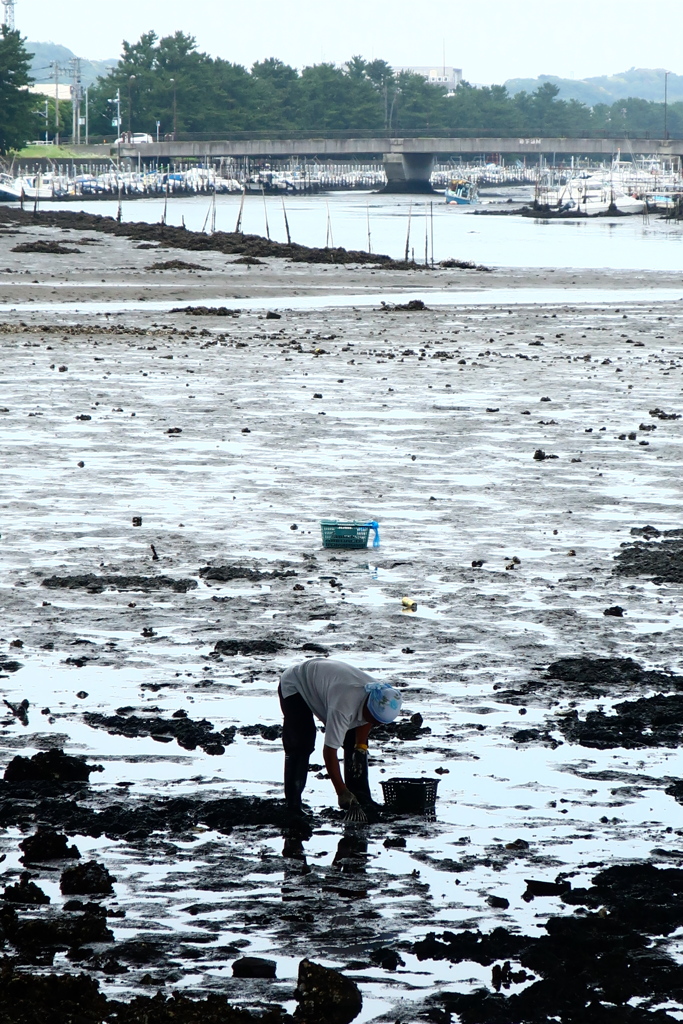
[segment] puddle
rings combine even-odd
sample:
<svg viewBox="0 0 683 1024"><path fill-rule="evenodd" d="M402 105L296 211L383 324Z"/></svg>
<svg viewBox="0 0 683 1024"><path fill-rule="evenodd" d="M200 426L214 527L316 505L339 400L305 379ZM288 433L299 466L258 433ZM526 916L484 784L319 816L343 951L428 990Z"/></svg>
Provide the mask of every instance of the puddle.
<svg viewBox="0 0 683 1024"><path fill-rule="evenodd" d="M415 299L426 299L427 305L436 307L517 306L540 304L544 306L590 305L594 306L643 302L678 302L683 300L683 289L664 288L616 288L532 288L438 291L429 289L405 291L386 291L374 294L369 293L245 298L224 297L203 299L201 304L213 308L228 305L247 312L274 310L310 311L334 309L379 307L382 302L405 303ZM0 312L14 312L19 313L52 311L56 313L109 314L137 311L168 312L177 307L177 302L149 300L144 302L132 300L111 302L60 302L0 303ZM403 314L415 318L421 314Z"/></svg>

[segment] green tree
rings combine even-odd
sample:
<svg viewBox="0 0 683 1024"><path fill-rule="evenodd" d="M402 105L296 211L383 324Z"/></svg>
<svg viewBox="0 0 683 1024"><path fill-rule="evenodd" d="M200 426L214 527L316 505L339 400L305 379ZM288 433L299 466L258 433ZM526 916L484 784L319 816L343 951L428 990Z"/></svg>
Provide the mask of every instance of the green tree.
<svg viewBox="0 0 683 1024"><path fill-rule="evenodd" d="M305 130L326 131L356 129L376 129L382 127L382 113L376 90L370 81L327 63L322 63L304 69L300 77L300 127Z"/></svg>
<svg viewBox="0 0 683 1024"><path fill-rule="evenodd" d="M444 125L446 111L444 103L446 98L446 88L428 83L423 76L411 72L403 71L396 77L396 94L392 103L394 113L390 117L389 127L398 130L423 130L441 131Z"/></svg>
<svg viewBox="0 0 683 1024"><path fill-rule="evenodd" d="M464 81L452 95L410 71L396 74L386 61L354 55L343 68L325 62L298 71L274 57L255 63L251 70L198 51L194 37L181 32L160 38L151 30L134 43L123 42L120 63L90 91L91 134L114 137L112 121L117 109L112 101L119 89L123 130L155 132L155 122L160 121L162 136L173 131L217 135L233 131L282 131L330 132L356 129L448 133L458 137L581 136L593 133L662 136L664 119L662 103L628 98L592 108L576 100L561 100L556 83L545 80L533 91L510 95L504 86L475 87ZM668 130L674 135L683 132L683 104L673 103L668 106Z"/></svg>
<svg viewBox="0 0 683 1024"><path fill-rule="evenodd" d="M254 105L254 127L266 130L280 130L295 129L299 127L298 107L300 98L299 79L298 71L290 66L275 58L269 58L253 65L251 71L254 89L253 101Z"/></svg>
<svg viewBox="0 0 683 1024"><path fill-rule="evenodd" d="M521 134L523 120L519 107L515 105L504 86L474 87L463 81L454 95L446 98L446 120L445 127L454 135L460 137L497 137Z"/></svg>
<svg viewBox="0 0 683 1024"><path fill-rule="evenodd" d="M19 148L36 136L39 131L38 120L35 113L35 96L25 89L32 81L29 71L30 61L33 55L26 52L24 41L17 31L9 30L3 24L0 39L0 152L5 153L10 149Z"/></svg>

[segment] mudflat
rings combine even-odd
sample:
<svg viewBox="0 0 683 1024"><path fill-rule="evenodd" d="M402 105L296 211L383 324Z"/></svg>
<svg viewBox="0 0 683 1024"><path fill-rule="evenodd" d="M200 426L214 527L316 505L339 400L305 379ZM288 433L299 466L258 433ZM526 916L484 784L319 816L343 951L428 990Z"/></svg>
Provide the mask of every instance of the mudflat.
<svg viewBox="0 0 683 1024"><path fill-rule="evenodd" d="M357 985L365 1003L358 1020L673 1022L680 1011L683 860L680 457L682 438L680 303L629 298L628 275L494 271L290 263L279 255L236 265L239 253L139 247L139 239L93 230L65 229L38 222L4 223L0 236L0 297L9 307L0 312L0 427L3 441L2 592L1 850L4 860L2 1014L30 1020L56 1006L65 1021L287 1021L295 1011L294 988L302 960L334 968ZM347 659L404 690L403 724L371 737L371 782L378 805L368 825L345 825L316 750L307 791L309 822L294 828L281 803L278 676L288 664L311 655ZM439 779L436 818L400 816L383 807L380 781L403 776ZM565 302L430 305L432 291L567 287ZM378 520L382 544L355 552L321 547L320 518ZM385 305L288 309L295 294L382 294ZM572 285L613 290L598 306L572 301ZM277 319L238 300L282 296ZM304 995L302 981L297 1020L327 1019ZM398 308L402 291L420 292L423 307ZM139 308L100 309L91 303L133 301ZM173 261L202 266L151 270L151 264ZM153 296L179 310L143 308ZM660 276L631 286L679 285ZM40 238L44 252L12 251ZM229 312L184 312L210 303Z"/></svg>

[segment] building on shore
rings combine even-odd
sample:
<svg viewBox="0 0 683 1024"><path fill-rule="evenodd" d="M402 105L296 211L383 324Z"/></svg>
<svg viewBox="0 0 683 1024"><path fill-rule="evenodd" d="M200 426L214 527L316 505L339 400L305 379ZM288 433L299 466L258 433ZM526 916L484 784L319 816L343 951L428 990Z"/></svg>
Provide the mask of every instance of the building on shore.
<svg viewBox="0 0 683 1024"><path fill-rule="evenodd" d="M450 66L442 65L440 66L402 66L393 68L394 73L409 72L422 76L430 84L437 86L444 87L450 92L455 91L462 80L462 69L457 68Z"/></svg>
<svg viewBox="0 0 683 1024"><path fill-rule="evenodd" d="M71 85L59 83L56 88L54 83L42 83L30 85L26 88L28 92L38 95L42 95L51 99L55 99L55 89L58 89L57 97L60 102L71 100Z"/></svg>

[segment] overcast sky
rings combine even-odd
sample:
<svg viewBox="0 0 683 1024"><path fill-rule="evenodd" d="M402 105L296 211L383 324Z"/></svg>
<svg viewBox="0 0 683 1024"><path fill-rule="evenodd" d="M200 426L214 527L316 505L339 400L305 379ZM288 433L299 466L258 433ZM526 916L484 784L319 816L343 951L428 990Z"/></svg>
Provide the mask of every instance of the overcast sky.
<svg viewBox="0 0 683 1024"><path fill-rule="evenodd" d="M446 63L463 69L464 78L476 84L500 82L512 77L534 77L543 73L576 78L622 71L634 66L683 72L683 0L656 0L644 6L640 0L574 0L570 4L549 0L489 0L485 3L425 3L418 0L342 0L336 4L319 0L206 0L192 5L183 0L119 0L109 5L71 7L44 0L16 0L16 26L28 40L61 42L83 58L99 59L119 56L121 40L134 41L151 28L161 36L181 30L195 36L201 50L248 67L255 61L274 55L297 67L322 61L341 62L358 53L368 59L381 57L394 65L440 65L444 42Z"/></svg>

